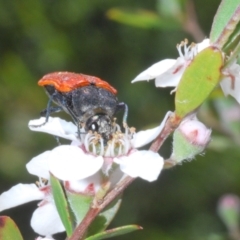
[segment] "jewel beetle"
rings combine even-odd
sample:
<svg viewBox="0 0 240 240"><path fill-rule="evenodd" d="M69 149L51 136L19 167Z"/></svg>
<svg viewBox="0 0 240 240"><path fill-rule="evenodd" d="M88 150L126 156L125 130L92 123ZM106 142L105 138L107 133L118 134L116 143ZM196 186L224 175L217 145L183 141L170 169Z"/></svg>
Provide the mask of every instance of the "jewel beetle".
<svg viewBox="0 0 240 240"><path fill-rule="evenodd" d="M105 143L110 139L113 131L113 117L119 110L124 110L123 122L125 123L127 118L128 108L126 104L122 102L119 102L116 96L117 90L105 81L97 77L70 72L53 72L44 76L38 81L38 85L44 87L46 92L49 97L49 101L46 109L41 112L41 115L46 117L46 123L50 115L50 114L55 112L64 111L70 115L77 126L80 135L80 128L83 126L86 132L91 131L99 133L103 138ZM51 106L53 102L58 106Z"/></svg>

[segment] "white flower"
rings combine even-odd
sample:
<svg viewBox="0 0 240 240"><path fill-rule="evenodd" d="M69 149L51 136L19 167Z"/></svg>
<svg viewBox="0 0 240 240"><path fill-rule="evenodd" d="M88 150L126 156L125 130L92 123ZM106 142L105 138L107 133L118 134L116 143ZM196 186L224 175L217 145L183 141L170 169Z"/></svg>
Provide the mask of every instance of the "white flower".
<svg viewBox="0 0 240 240"><path fill-rule="evenodd" d="M179 57L176 59L168 59L162 60L154 64L141 73L134 79L133 79L132 83L145 80L147 81L155 79L155 87L175 87L175 89L171 91L171 93L175 91L181 79L184 72L196 55L204 49L210 46L210 42L209 39L204 39L201 43L197 44L192 44L187 47L188 41L186 40L177 45L177 49L179 53ZM222 71L223 76L221 80L220 85L225 96L230 95L236 99L239 104L240 102L240 65L235 61Z"/></svg>
<svg viewBox="0 0 240 240"><path fill-rule="evenodd" d="M2 211L31 201L42 200L42 201L38 203L38 208L34 212L31 219L31 226L35 232L43 236L49 237L54 234L65 231L65 229L58 214L54 201L49 183L49 167L47 157L52 151L47 151L37 156L39 157L34 158L26 165L28 172L39 177L39 181L37 185L35 184L18 184L0 195L0 211ZM83 193L87 195L94 196L96 192L100 187L101 181L102 179L100 174L96 174L92 176L80 181L76 181L64 182L64 186L66 191L70 191L79 192Z"/></svg>
<svg viewBox="0 0 240 240"><path fill-rule="evenodd" d="M0 196L0 211L1 211L26 203L32 201L39 200L43 200L38 204L38 208L34 212L31 219L31 226L35 232L41 235L46 236L50 236L56 233L66 231L61 221L59 216L51 194L51 190L49 185L43 182L39 182L39 187L34 184L18 184L13 187L7 191L2 193Z"/></svg>
<svg viewBox="0 0 240 240"><path fill-rule="evenodd" d="M222 89L225 96L230 95L234 97L237 101L239 104L240 102L240 65L238 65L235 61L232 65L223 72L224 76L222 81L220 83Z"/></svg>
<svg viewBox="0 0 240 240"><path fill-rule="evenodd" d="M154 64L144 71L139 74L132 82L133 83L139 81L155 79L155 87L176 87L180 81L182 75L187 67L198 53L204 49L209 46L209 39L204 39L202 43L196 44L192 44L187 47L188 41L186 40L177 45L177 49L179 53L179 57L176 59L166 59L158 62ZM182 50L183 47L183 52Z"/></svg>
<svg viewBox="0 0 240 240"><path fill-rule="evenodd" d="M29 126L31 130L38 131L47 132L56 136L65 137L63 132L66 132L66 137L68 140L71 135L76 137L71 137L73 141L71 145L61 145L34 158L33 161L44 161L48 162L49 169L57 178L67 181L85 180L83 179L93 176L99 172L99 170L106 176L116 175L120 178L119 174L115 174L113 170L118 164L122 172L132 177L139 177L149 181L155 181L163 168L163 158L157 153L150 151L140 151L136 149L145 145L154 140L161 131L170 113L167 113L161 125L153 129L135 133L133 129L127 128L125 133L119 132L120 128L118 127L112 138L105 147L100 136L90 133L81 133L81 140L77 139L77 128L73 125L70 132L69 123L58 118L49 118L49 123L36 127L39 120L30 121ZM58 126L61 131L58 133ZM51 124L51 129L47 124Z"/></svg>

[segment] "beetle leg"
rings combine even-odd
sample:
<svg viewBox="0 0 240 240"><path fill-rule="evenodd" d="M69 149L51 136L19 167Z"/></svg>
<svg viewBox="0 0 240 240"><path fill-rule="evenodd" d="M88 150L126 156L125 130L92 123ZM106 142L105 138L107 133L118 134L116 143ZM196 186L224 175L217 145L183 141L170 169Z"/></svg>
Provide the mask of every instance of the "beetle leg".
<svg viewBox="0 0 240 240"><path fill-rule="evenodd" d="M53 93L50 98L47 105L47 108L43 110L40 114L42 115L40 116L45 116L46 118L46 120L44 124L47 122L50 115L52 113L63 111L63 108L59 106L54 106L56 107L51 106L53 99L57 94L58 93ZM78 119L76 115L73 111L64 100L62 103L63 106L66 106L66 109L70 115L72 117L73 121L77 127L78 131L78 136L80 140L80 127L78 123ZM58 137L55 136L55 137L57 141L58 145L61 145L60 141L59 141Z"/></svg>
<svg viewBox="0 0 240 240"><path fill-rule="evenodd" d="M40 112L40 113L41 116L45 116L46 118L45 122L44 124L48 122L49 117L51 113L58 112L62 111L63 110L62 107L58 106L56 107L52 107L51 105L53 101L54 97L56 97L57 93L56 92L51 95L47 105L47 108Z"/></svg>
<svg viewBox="0 0 240 240"><path fill-rule="evenodd" d="M80 134L81 134L79 121L76 115L73 111L68 105L69 104L65 104L67 110L71 117L72 117L73 121L77 127L77 131L79 139L82 139L80 138Z"/></svg>
<svg viewBox="0 0 240 240"><path fill-rule="evenodd" d="M59 112L64 110L62 108L57 106L58 107L50 107L45 109L40 112L40 116L48 118L46 120L47 123L49 117L51 113L54 113Z"/></svg>

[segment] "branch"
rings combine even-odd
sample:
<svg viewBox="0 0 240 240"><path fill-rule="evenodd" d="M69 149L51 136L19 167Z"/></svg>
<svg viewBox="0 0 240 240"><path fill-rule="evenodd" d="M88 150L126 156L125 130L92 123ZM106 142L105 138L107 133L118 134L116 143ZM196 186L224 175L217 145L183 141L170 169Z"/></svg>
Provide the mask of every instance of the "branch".
<svg viewBox="0 0 240 240"><path fill-rule="evenodd" d="M121 182L117 184L113 190L108 193L102 201L94 201L94 206L91 207L86 215L80 224L78 225L73 234L69 239L70 240L80 240L84 239L84 237L88 228L93 221L100 212L110 203L126 189L126 188L136 179L129 176L126 176Z"/></svg>
<svg viewBox="0 0 240 240"><path fill-rule="evenodd" d="M155 140L151 145L149 149L150 150L154 152L158 152L160 148L166 139L179 125L182 119L181 119L175 115L175 113L171 114L173 115L170 115L166 122L164 127L160 134L159 134Z"/></svg>

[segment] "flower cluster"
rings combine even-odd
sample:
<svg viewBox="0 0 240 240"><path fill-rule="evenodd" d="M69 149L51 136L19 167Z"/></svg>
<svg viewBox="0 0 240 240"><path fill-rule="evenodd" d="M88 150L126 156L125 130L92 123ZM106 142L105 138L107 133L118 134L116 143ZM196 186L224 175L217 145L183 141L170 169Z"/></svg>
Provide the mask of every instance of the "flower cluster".
<svg viewBox="0 0 240 240"><path fill-rule="evenodd" d="M72 141L67 145L60 145L33 158L26 166L29 173L37 176L40 181L36 184L18 184L0 195L0 211L14 207L35 200L41 200L33 214L31 221L31 225L35 232L43 236L50 237L54 234L65 230L55 206L49 181L51 173L58 178L63 181L66 190L77 192L82 194L94 196L107 178L112 187L123 178L128 175L134 178L139 177L151 182L157 179L163 167L163 158L157 153L145 150L136 150L154 140L161 131L168 117L169 113L167 113L162 123L156 128L136 133L134 129L125 127L125 132L121 132L120 127L117 126L112 138L108 143L104 145L100 135L95 133L82 131L79 140L77 127L73 123L57 118L49 118L48 122L44 124L45 118L29 121L29 128L34 131L43 132Z"/></svg>
<svg viewBox="0 0 240 240"><path fill-rule="evenodd" d="M176 91L184 73L196 56L200 52L211 45L209 39L204 39L201 43L188 45L188 41L186 39L176 46L180 57L176 59L165 59L154 64L142 72L133 79L132 83L145 80L147 81L155 79L155 87L174 87L171 93ZM196 112L193 113L185 117L180 125L173 134L173 149L171 157L166 163L171 161L171 165L175 165L185 160L190 160L200 153L204 151L210 141L211 134L211 130L205 127L205 125L199 121L196 116ZM240 78L239 73L240 66L235 63L223 72L223 78L220 84L225 95L229 94L235 97L238 102L240 100L238 92L240 90L238 86Z"/></svg>
<svg viewBox="0 0 240 240"><path fill-rule="evenodd" d="M181 43L177 45L177 49L180 56L176 59L168 59L162 60L154 64L141 73L133 79L132 83L139 81L150 80L155 79L155 87L174 87L176 88L179 83L184 72L194 58L198 53L204 49L209 46L209 39L205 39L202 43L198 44L192 44L188 46L188 41L186 40L182 41Z"/></svg>
<svg viewBox="0 0 240 240"><path fill-rule="evenodd" d="M139 81L150 80L155 79L155 87L176 87L172 92L176 90L184 72L189 65L193 60L196 55L203 50L211 45L210 40L205 38L201 43L188 45L188 41L186 40L177 45L177 49L180 56L176 59L168 59L162 60L154 64L138 75L133 79L132 83ZM240 87L240 66L236 61L232 61L234 62L222 70L222 78L220 82L220 85L225 96L229 95L233 96L240 104L240 93L239 95Z"/></svg>

